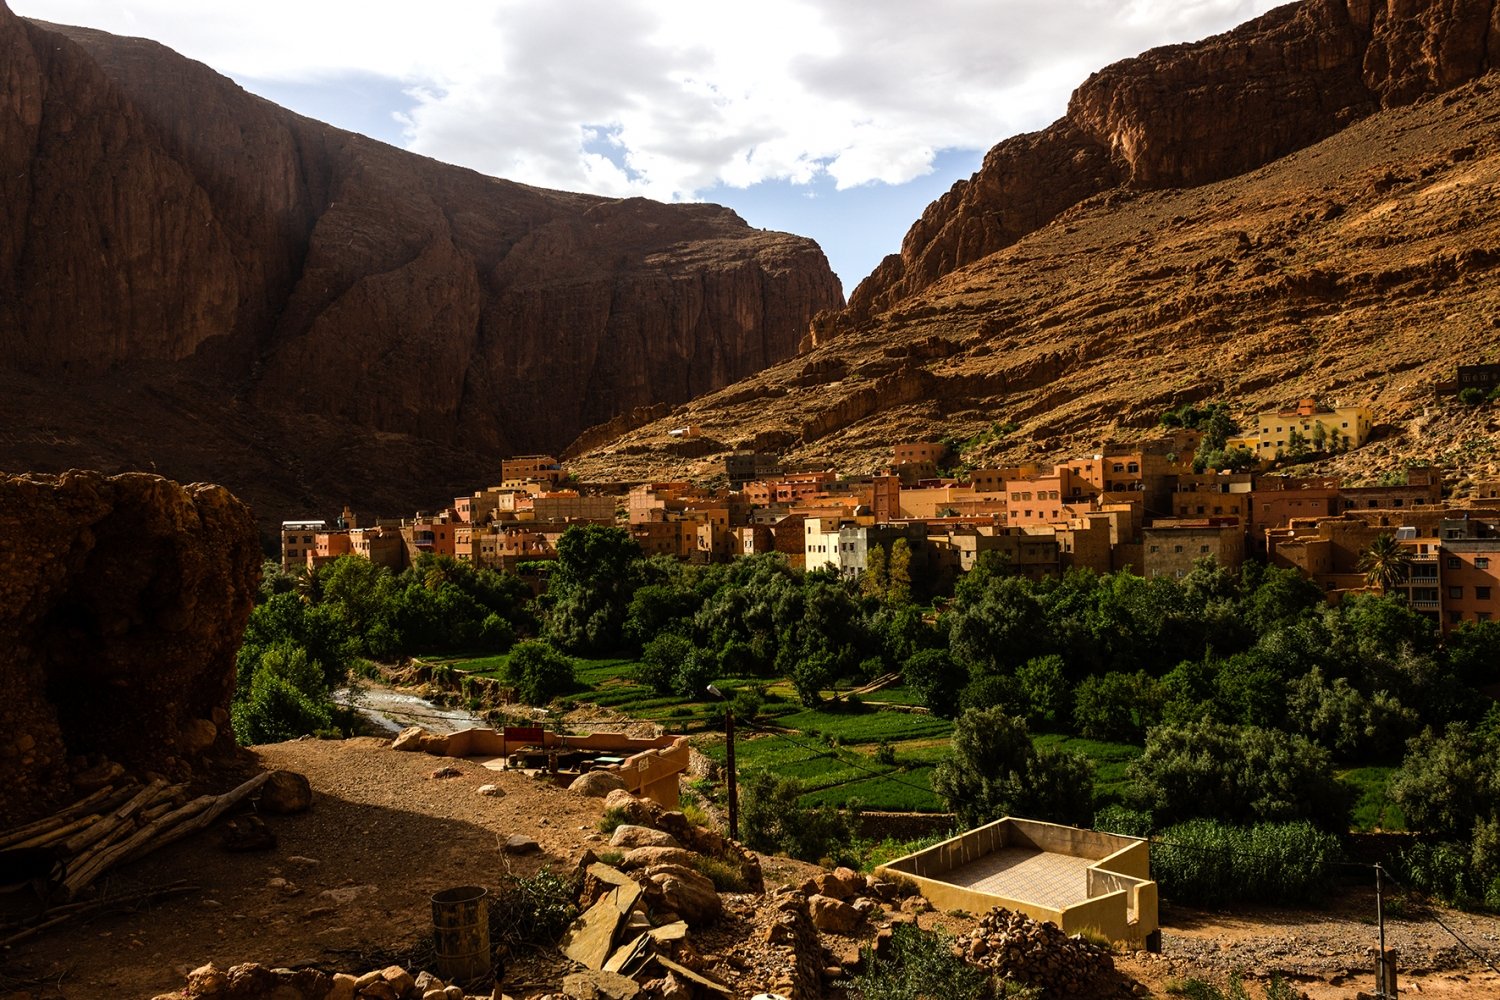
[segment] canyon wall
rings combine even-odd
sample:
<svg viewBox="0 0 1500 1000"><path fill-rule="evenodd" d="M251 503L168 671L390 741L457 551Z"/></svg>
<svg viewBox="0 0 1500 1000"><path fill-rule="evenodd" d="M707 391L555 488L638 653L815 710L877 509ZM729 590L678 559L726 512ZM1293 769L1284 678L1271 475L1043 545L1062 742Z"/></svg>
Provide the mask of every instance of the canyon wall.
<svg viewBox="0 0 1500 1000"><path fill-rule="evenodd" d="M980 170L930 205L906 235L899 255L891 255L852 293L846 319L860 321L921 291L943 276L1014 243L1078 203L1113 189L1164 189L1194 186L1238 175L1323 139L1380 109L1408 104L1484 75L1500 55L1500 7L1484 0L1306 0L1276 9L1229 32L1199 42L1155 49L1092 74L1073 94L1065 116L1045 130L1004 140L988 153ZM842 326L824 321L822 339Z"/></svg>
<svg viewBox="0 0 1500 1000"><path fill-rule="evenodd" d="M54 466L157 463L182 479L214 476L238 488L277 479L209 468L242 432L269 456L288 455L317 440L299 477L266 494L274 502L351 500L356 481L347 464L325 460L333 451L381 464L380 441L397 438L405 451L440 455L410 472L445 482L466 474L479 487L502 453L563 449L582 430L640 406L681 402L791 356L815 313L842 306L842 290L818 247L808 239L752 229L727 208L601 198L532 188L448 166L298 116L246 93L225 78L150 41L20 19L0 0L0 377L16 399L45 389L79 420L19 413L15 434L63 439L105 432L106 411L141 414L139 431L96 454L53 447ZM0 468L35 461L37 449L11 448L0 434ZM432 500L413 483L411 506Z"/></svg>

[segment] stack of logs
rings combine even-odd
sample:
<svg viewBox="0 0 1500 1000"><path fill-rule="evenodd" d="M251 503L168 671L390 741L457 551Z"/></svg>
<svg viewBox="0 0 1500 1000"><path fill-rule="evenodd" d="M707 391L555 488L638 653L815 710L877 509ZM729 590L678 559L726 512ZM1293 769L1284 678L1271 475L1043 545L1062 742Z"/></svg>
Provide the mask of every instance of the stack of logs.
<svg viewBox="0 0 1500 1000"><path fill-rule="evenodd" d="M33 863L36 880L45 882L65 898L74 898L109 869L145 855L209 825L265 783L271 775L262 772L224 795L205 795L188 799L188 785L173 785L163 781L103 788L50 816L0 834L0 859L14 862L10 867L20 870L23 860Z"/></svg>
<svg viewBox="0 0 1500 1000"><path fill-rule="evenodd" d="M955 948L969 962L995 971L1005 978L1043 990L1046 996L1063 996L1085 1000L1122 1000L1136 995L1132 983L1116 971L1110 951L1081 937L1070 937L1053 924L1039 922L1023 914L996 907L983 917L974 930L957 938Z"/></svg>

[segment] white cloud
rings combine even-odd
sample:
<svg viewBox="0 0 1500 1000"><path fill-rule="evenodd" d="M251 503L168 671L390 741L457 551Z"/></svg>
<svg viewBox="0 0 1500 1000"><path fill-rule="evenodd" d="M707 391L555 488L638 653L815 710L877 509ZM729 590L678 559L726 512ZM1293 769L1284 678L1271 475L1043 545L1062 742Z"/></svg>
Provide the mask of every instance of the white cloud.
<svg viewBox="0 0 1500 1000"><path fill-rule="evenodd" d="M1063 112L1068 93L1093 69L1156 44L1190 40L1228 28L1274 6L1272 0L805 0L719 0L451 0L420 9L405 0L267 0L251 5L205 7L182 0L10 0L18 14L153 38L235 77L296 82L362 73L401 81L410 104L400 111L407 145L418 152L523 182L613 195L642 194L664 200L685 199L718 183L741 187L776 178L803 184L824 173L844 188L875 182L898 184L928 172L938 149L985 149L1009 134L1042 127Z"/></svg>

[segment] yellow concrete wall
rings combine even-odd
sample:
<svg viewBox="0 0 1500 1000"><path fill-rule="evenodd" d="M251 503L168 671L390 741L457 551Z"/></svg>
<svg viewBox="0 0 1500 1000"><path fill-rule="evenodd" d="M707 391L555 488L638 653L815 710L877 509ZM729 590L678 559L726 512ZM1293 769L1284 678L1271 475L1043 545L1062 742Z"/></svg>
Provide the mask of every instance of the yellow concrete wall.
<svg viewBox="0 0 1500 1000"><path fill-rule="evenodd" d="M980 915L996 905L1027 914L1036 920L1052 922L1069 934L1089 929L1110 939L1139 946L1158 925L1157 883L1150 880L1149 847L1146 841L1062 825L1007 817L876 868L885 877L905 877L915 882L929 902L941 910L960 909ZM943 880L943 874L1006 847L1026 848L1096 861L1086 873L1088 898L1058 910L1036 904L954 885Z"/></svg>

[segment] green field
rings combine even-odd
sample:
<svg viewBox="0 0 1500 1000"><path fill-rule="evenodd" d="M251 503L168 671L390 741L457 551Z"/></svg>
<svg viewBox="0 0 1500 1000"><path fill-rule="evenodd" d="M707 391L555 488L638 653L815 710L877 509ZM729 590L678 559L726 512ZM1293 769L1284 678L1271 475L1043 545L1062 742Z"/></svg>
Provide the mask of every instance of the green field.
<svg viewBox="0 0 1500 1000"><path fill-rule="evenodd" d="M1374 831L1399 832L1407 830L1406 816L1388 796L1388 786L1391 778L1397 769L1392 767L1363 767L1339 773L1338 780L1354 791L1355 798L1351 816L1351 829L1358 832L1370 832Z"/></svg>

